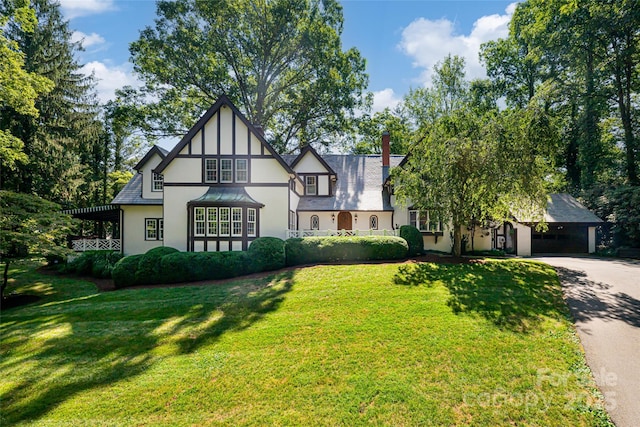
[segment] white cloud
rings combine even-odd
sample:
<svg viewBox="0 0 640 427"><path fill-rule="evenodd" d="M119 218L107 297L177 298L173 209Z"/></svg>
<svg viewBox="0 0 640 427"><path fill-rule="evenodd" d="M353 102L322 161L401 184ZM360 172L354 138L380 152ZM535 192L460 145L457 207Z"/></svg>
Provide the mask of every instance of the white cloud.
<svg viewBox="0 0 640 427"><path fill-rule="evenodd" d="M480 45L485 42L508 36L508 27L517 3L512 3L505 10L505 14L495 14L482 17L476 20L469 35L456 34L454 23L448 19L430 20L421 17L408 25L402 32L402 37L398 46L404 53L412 58L414 67L423 69L418 81L425 85L430 85L434 65L449 54L465 57L467 78L470 79L487 77L484 68L480 63L479 54Z"/></svg>
<svg viewBox="0 0 640 427"><path fill-rule="evenodd" d="M98 34L94 32L90 34L86 34L82 32L78 31L74 31L72 34L71 39L72 42L81 42L81 44L85 49L93 46L100 45L105 43L105 39Z"/></svg>
<svg viewBox="0 0 640 427"><path fill-rule="evenodd" d="M127 85L138 87L142 84L132 73L132 67L129 63L113 66L97 61L93 61L84 65L79 71L88 76L92 74L96 77L98 98L102 104L115 98L115 90Z"/></svg>
<svg viewBox="0 0 640 427"><path fill-rule="evenodd" d="M72 19L78 17L102 13L107 11L111 11L116 9L114 2L114 0L60 0L60 3L65 16L68 19Z"/></svg>
<svg viewBox="0 0 640 427"><path fill-rule="evenodd" d="M374 113L382 111L386 108L392 109L396 107L401 100L399 97L397 97L393 89L387 88L380 91L373 91L373 99L372 112Z"/></svg>

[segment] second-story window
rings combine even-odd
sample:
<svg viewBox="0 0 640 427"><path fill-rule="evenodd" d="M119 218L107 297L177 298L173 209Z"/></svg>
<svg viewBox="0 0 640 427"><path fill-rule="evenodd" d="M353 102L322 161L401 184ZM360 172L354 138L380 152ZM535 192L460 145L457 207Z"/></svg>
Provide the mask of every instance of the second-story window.
<svg viewBox="0 0 640 427"><path fill-rule="evenodd" d="M214 183L218 181L218 159L213 158L205 159L205 182L212 182Z"/></svg>
<svg viewBox="0 0 640 427"><path fill-rule="evenodd" d="M317 195L317 177L315 176L306 176L305 179L305 194L308 195Z"/></svg>
<svg viewBox="0 0 640 427"><path fill-rule="evenodd" d="M220 159L220 183L229 183L233 182L233 163L232 159Z"/></svg>
<svg viewBox="0 0 640 427"><path fill-rule="evenodd" d="M248 181L248 160L246 159L236 159L236 172L235 170L236 178L236 182L243 183L249 182Z"/></svg>
<svg viewBox="0 0 640 427"><path fill-rule="evenodd" d="M162 191L163 189L163 176L160 174L153 172L153 176L152 189L154 191Z"/></svg>

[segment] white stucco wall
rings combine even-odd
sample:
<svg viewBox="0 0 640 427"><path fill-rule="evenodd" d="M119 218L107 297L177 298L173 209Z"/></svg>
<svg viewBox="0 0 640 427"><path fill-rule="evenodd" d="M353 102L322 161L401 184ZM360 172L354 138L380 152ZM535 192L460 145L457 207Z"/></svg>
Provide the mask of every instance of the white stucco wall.
<svg viewBox="0 0 640 427"><path fill-rule="evenodd" d="M163 160L158 154L154 154L142 167L139 172L142 174L142 197L146 199L162 199L163 195L163 191L152 191L153 179L153 169Z"/></svg>
<svg viewBox="0 0 640 427"><path fill-rule="evenodd" d="M252 158L251 163L251 181L254 183L289 183L289 174L275 158Z"/></svg>
<svg viewBox="0 0 640 427"><path fill-rule="evenodd" d="M164 231L164 238L165 246L173 247L181 251L187 251L187 204L188 202L201 196L208 190L208 186L197 186L195 187L165 187L164 214L165 214Z"/></svg>
<svg viewBox="0 0 640 427"><path fill-rule="evenodd" d="M588 249L589 253L595 253L596 251L596 227L589 227L588 230Z"/></svg>
<svg viewBox="0 0 640 427"><path fill-rule="evenodd" d="M163 218L163 210L161 205L151 206L123 205L121 208L123 212L123 223L122 227L123 237L123 254L128 255L139 254L144 253L150 249L163 245L163 240L145 240L145 218Z"/></svg>
<svg viewBox="0 0 640 427"><path fill-rule="evenodd" d="M519 256L531 256L531 228L525 225L518 223L513 223L514 229L517 230L517 250L516 254Z"/></svg>
<svg viewBox="0 0 640 427"><path fill-rule="evenodd" d="M295 166L295 172L302 174L309 173L327 173L327 170L317 158L314 154L309 151L305 155Z"/></svg>
<svg viewBox="0 0 640 427"><path fill-rule="evenodd" d="M198 158L174 158L172 162L164 169L163 174L165 183L198 183L202 182L202 160Z"/></svg>
<svg viewBox="0 0 640 427"><path fill-rule="evenodd" d="M260 211L260 218L259 235L262 237L268 236L286 239L286 230L288 229L289 209L289 187L247 187L246 191L253 199L265 205Z"/></svg>

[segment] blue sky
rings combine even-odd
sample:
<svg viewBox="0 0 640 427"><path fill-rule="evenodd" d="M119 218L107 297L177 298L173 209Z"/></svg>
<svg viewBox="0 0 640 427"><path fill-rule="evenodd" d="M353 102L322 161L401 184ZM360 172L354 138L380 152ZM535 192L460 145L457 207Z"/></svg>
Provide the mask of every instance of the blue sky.
<svg viewBox="0 0 640 427"><path fill-rule="evenodd" d="M393 107L410 88L429 84L433 65L449 53L466 57L468 77L484 77L484 71L478 60L478 49L481 42L507 36L509 20L515 6L514 0L468 1L449 0L445 1L414 0L410 1L374 0L343 0L344 23L343 44L344 49L355 46L367 60L367 71L370 77L369 90L375 94L374 111L388 106ZM60 0L66 18L70 20L70 27L76 39L83 40L85 50L79 57L85 73L94 73L99 80L98 89L100 100L105 101L111 98L115 89L127 84L139 85L129 62L128 44L137 39L141 30L155 22L155 0Z"/></svg>

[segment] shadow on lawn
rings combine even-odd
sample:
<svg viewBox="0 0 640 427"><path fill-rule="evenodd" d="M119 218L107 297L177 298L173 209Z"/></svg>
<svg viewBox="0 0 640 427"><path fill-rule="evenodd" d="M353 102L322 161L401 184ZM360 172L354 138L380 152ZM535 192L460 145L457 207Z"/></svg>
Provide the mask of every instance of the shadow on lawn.
<svg viewBox="0 0 640 427"><path fill-rule="evenodd" d="M158 360L152 352L160 347L174 354L184 354L193 352L203 345L215 342L226 332L245 329L279 307L294 283L294 271L285 271L265 279L218 285L176 288L168 290L132 290L103 294L89 302L58 301L17 309L13 313L24 310L24 317L13 317L16 321L6 320L1 351L5 356L0 362L6 384L11 384L0 395L0 425L8 425L37 419L80 392L101 387L141 374ZM8 382L14 370L30 365L34 368L21 375L25 379ZM52 336L38 344L37 348L31 348L30 336ZM6 357L11 351L22 352L27 356ZM145 297L156 299L149 302Z"/></svg>
<svg viewBox="0 0 640 427"><path fill-rule="evenodd" d="M436 283L440 283L448 289L451 294L446 304L456 313L477 313L502 328L518 332L526 332L536 327L545 315L555 318L566 317L568 313L562 298L562 293L553 270L541 264L503 261L472 264L449 265L426 263L402 265L394 279L395 284L414 286L421 285L431 286Z"/></svg>

